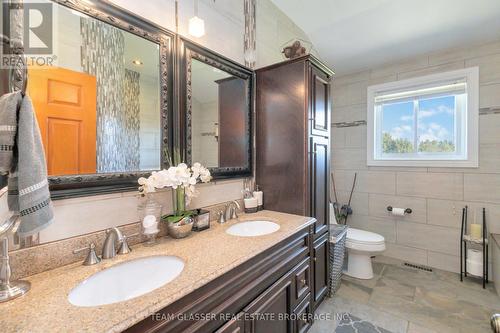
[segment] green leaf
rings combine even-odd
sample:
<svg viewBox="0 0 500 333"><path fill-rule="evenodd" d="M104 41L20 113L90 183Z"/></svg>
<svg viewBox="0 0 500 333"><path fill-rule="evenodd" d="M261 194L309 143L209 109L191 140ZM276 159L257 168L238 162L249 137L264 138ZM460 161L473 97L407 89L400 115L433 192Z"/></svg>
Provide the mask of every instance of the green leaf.
<svg viewBox="0 0 500 333"><path fill-rule="evenodd" d="M161 220L164 222L170 223L174 223L179 221L186 217L192 217L196 213L192 211L185 211L180 214L176 215L165 215L161 217Z"/></svg>

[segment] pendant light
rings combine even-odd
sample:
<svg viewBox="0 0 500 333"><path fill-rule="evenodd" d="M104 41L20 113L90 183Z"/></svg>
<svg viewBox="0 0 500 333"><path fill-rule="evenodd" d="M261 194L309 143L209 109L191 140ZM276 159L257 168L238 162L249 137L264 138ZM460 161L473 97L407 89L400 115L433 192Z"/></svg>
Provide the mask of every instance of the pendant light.
<svg viewBox="0 0 500 333"><path fill-rule="evenodd" d="M198 17L198 0L194 0L194 15L195 16L190 19L189 20L189 26L188 28L189 34L197 38L202 37L205 33L205 29L204 20Z"/></svg>

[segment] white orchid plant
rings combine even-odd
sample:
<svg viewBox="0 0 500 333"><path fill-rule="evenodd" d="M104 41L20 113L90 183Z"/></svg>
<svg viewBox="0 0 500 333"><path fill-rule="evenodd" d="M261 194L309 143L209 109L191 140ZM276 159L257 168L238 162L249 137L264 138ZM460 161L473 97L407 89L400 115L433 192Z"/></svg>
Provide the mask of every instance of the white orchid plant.
<svg viewBox="0 0 500 333"><path fill-rule="evenodd" d="M190 211L186 211L186 205L190 203L192 198L197 196L196 184L199 182L208 183L212 178L209 170L196 161L190 169L185 163L181 163L176 166L172 166L166 169L152 173L148 178L141 177L138 181L139 185L139 192L144 195L154 192L158 189L165 188L172 188L175 192L174 206L175 210L174 215L166 217L167 222L177 222L185 217L194 214Z"/></svg>

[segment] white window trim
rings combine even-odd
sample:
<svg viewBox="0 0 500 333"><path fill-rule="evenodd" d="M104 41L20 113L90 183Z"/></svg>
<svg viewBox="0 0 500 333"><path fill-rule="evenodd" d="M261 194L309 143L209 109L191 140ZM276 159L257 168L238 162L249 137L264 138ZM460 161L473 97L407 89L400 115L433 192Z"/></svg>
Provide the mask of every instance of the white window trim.
<svg viewBox="0 0 500 333"><path fill-rule="evenodd" d="M392 82L369 86L367 89L367 166L392 166L415 167L444 167L477 168L479 165L479 129L479 67L472 67L463 69ZM375 159L375 121L374 98L377 92L392 90L409 88L429 83L464 78L467 80L467 93L468 97L467 102L467 159L458 160L420 159Z"/></svg>

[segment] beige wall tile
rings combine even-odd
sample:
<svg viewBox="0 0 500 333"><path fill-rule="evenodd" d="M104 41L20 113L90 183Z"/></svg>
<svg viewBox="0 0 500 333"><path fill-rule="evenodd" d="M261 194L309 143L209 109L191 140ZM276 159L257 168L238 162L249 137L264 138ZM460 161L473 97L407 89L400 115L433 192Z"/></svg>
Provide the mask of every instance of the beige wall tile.
<svg viewBox="0 0 500 333"><path fill-rule="evenodd" d="M487 202L500 203L500 175L494 174L464 174L464 201L482 201Z"/></svg>
<svg viewBox="0 0 500 333"><path fill-rule="evenodd" d="M493 54L500 53L500 41L493 42L477 45L470 45L455 49L451 49L438 52L429 55L429 65L437 65L465 59L470 59L482 56Z"/></svg>
<svg viewBox="0 0 500 333"><path fill-rule="evenodd" d="M500 83L500 53L495 54L471 59L465 61L466 68L467 67L479 66L479 79L481 84Z"/></svg>
<svg viewBox="0 0 500 333"><path fill-rule="evenodd" d="M495 287L496 290L498 295L500 296L500 248L499 244L495 241L493 241L491 246L492 248L492 274Z"/></svg>
<svg viewBox="0 0 500 333"><path fill-rule="evenodd" d="M386 251L382 254L385 256L416 264L427 265L427 251L421 249L390 243L386 243Z"/></svg>
<svg viewBox="0 0 500 333"><path fill-rule="evenodd" d="M364 215L369 215L368 193L354 192L352 196L351 203L351 208L355 214ZM348 191L337 191L337 197L341 205L348 203L350 192ZM332 195L332 201L334 198Z"/></svg>
<svg viewBox="0 0 500 333"><path fill-rule="evenodd" d="M429 168L428 171L431 172L443 172L447 173L451 172L468 173L500 173L500 144L481 144L479 151L479 168Z"/></svg>
<svg viewBox="0 0 500 333"><path fill-rule="evenodd" d="M379 76L371 77L368 83L368 85L373 85L385 83L390 82L397 81L397 73L392 74L383 76Z"/></svg>
<svg viewBox="0 0 500 333"><path fill-rule="evenodd" d="M332 127L331 130L331 148L344 148L346 147L345 142L345 137L347 129L348 128L338 127Z"/></svg>
<svg viewBox="0 0 500 333"><path fill-rule="evenodd" d="M487 227L489 233L500 233L500 219L498 218L500 215L500 205L496 204L481 202L476 202L454 201L447 200L427 199L427 216L428 224L449 227L458 229L461 228L462 214L462 210L467 204L468 210L468 223L473 223L475 216L477 223L482 222L482 209L485 208Z"/></svg>
<svg viewBox="0 0 500 333"><path fill-rule="evenodd" d="M426 223L427 210L426 205L426 199L414 197L395 196L391 195L373 194L369 194L369 215L396 220L405 221L410 221L422 223ZM413 212L402 217L391 215L387 210L388 206L403 208L411 208Z"/></svg>
<svg viewBox="0 0 500 333"><path fill-rule="evenodd" d="M458 61L442 65L427 67L420 69L406 72L398 73L398 80L401 80L415 77L428 75L438 73L450 71L464 68L464 60Z"/></svg>
<svg viewBox="0 0 500 333"><path fill-rule="evenodd" d="M454 228L441 227L424 224L408 222L401 222L397 221L397 244L444 253L452 255L459 255L460 231Z"/></svg>
<svg viewBox="0 0 500 333"><path fill-rule="evenodd" d="M396 243L396 222L388 219L366 216L353 213L354 214L349 217L347 223L350 227L373 232L384 236L386 242L391 243Z"/></svg>
<svg viewBox="0 0 500 333"><path fill-rule="evenodd" d="M372 69L370 77L372 78L383 77L387 77L387 76L403 72L408 71L414 70L427 67L429 63L427 54L424 56L418 57L402 62L388 65L380 67L376 69Z"/></svg>
<svg viewBox="0 0 500 333"><path fill-rule="evenodd" d="M138 197L129 197L125 198L119 197L117 198L110 198L97 201L87 201L61 205L56 203L54 210L55 219L53 223L40 232L40 242L43 243L76 236L101 230L111 227L127 224L140 221L137 210L138 202Z"/></svg>
<svg viewBox="0 0 500 333"><path fill-rule="evenodd" d="M397 194L403 195L423 197L462 200L463 198L463 178L462 174L450 173L423 173L397 172Z"/></svg>
<svg viewBox="0 0 500 333"><path fill-rule="evenodd" d="M462 201L441 200L435 199L427 199L427 223L429 224L450 227L457 228L461 228L462 209L465 207L466 203Z"/></svg>
<svg viewBox="0 0 500 333"><path fill-rule="evenodd" d="M391 194L395 194L396 182L396 174L393 172L383 172L361 171L363 172L358 172L358 176L357 180L356 191L363 192L372 193Z"/></svg>
<svg viewBox="0 0 500 333"><path fill-rule="evenodd" d="M359 72L341 76L335 76L333 80L333 84L336 85L340 86L341 85L345 85L357 82L369 80L370 76L370 71L368 70L364 70L366 71L361 71Z"/></svg>
<svg viewBox="0 0 500 333"><path fill-rule="evenodd" d="M349 85L336 85L335 82L332 85L331 93L332 95L332 102L335 108L338 107L347 106L351 104L349 100Z"/></svg>
<svg viewBox="0 0 500 333"><path fill-rule="evenodd" d="M500 143L500 114L487 114L485 115L480 115L479 120L480 118L480 126L479 130L480 136L480 144L493 144Z"/></svg>
<svg viewBox="0 0 500 333"><path fill-rule="evenodd" d="M335 169L330 173L332 173L334 182L334 186L336 187L337 191L349 191L351 190L354 173L354 171L342 170Z"/></svg>
<svg viewBox="0 0 500 333"><path fill-rule="evenodd" d="M475 203L475 207L479 209L486 208L486 219L488 231L489 233L493 233L500 234L500 205L494 204Z"/></svg>
<svg viewBox="0 0 500 333"><path fill-rule="evenodd" d="M366 169L366 150L359 148L333 148L331 154L331 164L334 169L361 170Z"/></svg>
<svg viewBox="0 0 500 333"><path fill-rule="evenodd" d="M457 255L450 255L436 252L428 251L428 262L429 266L447 271L458 273L460 272L460 257Z"/></svg>
<svg viewBox="0 0 500 333"><path fill-rule="evenodd" d="M479 90L480 100L479 99L480 108L487 108L500 107L500 84L489 84L487 85L481 85Z"/></svg>
<svg viewBox="0 0 500 333"><path fill-rule="evenodd" d="M223 202L239 199L243 197L242 193L243 187L243 180L239 179L231 180L214 182L206 184L198 184L197 189L199 190L199 194L197 197L193 198L189 208L195 208L213 205L218 203Z"/></svg>
<svg viewBox="0 0 500 333"><path fill-rule="evenodd" d="M367 144L367 130L366 126L362 125L361 126L357 126L349 127L345 128L345 147L350 148L366 148ZM366 157L365 160L366 162Z"/></svg>
<svg viewBox="0 0 500 333"><path fill-rule="evenodd" d="M355 121L362 120L366 120L366 100L361 104L354 105L342 106L337 105L337 101L333 98L333 105L334 105L332 113L332 123L345 122Z"/></svg>

